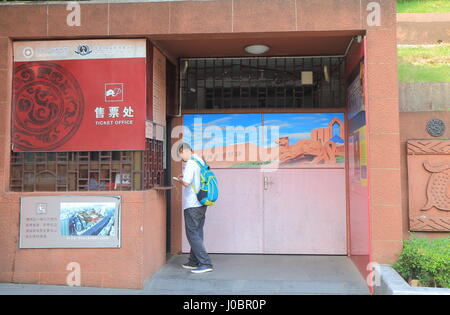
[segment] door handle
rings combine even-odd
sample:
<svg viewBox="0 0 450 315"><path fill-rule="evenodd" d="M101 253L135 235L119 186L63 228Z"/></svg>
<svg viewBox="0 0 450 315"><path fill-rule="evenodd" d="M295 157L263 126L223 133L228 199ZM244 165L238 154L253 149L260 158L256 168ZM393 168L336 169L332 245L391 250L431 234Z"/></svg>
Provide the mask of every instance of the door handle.
<svg viewBox="0 0 450 315"><path fill-rule="evenodd" d="M268 180L270 179L266 176L264 176L264 190L268 190L269 185L273 184L274 183Z"/></svg>

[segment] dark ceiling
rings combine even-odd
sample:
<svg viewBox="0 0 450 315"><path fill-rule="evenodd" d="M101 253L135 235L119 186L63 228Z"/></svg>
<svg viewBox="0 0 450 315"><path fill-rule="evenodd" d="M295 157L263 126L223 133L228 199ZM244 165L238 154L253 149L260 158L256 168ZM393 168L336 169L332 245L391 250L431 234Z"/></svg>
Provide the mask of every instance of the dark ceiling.
<svg viewBox="0 0 450 315"><path fill-rule="evenodd" d="M151 37L152 41L161 49L173 59L188 57L233 57L254 56L247 53L243 50L246 46L254 44L262 44L267 45L271 48L268 52L259 56L319 56L340 55L344 54L353 36L361 34L361 32L355 31L335 31L333 32L306 32L302 33L298 32L282 33L270 33L269 37L266 33L244 34L237 34L189 35L178 36L174 35L165 38Z"/></svg>

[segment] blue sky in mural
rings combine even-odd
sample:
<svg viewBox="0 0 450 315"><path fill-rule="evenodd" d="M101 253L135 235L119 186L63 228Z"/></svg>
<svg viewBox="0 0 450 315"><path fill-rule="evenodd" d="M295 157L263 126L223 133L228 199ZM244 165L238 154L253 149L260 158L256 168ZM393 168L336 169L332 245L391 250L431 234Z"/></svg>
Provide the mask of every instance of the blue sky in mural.
<svg viewBox="0 0 450 315"><path fill-rule="evenodd" d="M261 114L207 114L203 115L184 115L184 126L190 130L191 136L189 134L185 134L184 141L190 143L194 150L201 148L201 141L200 137L195 137L194 133L199 132L203 129L203 148L206 149L217 146L223 146L234 143L244 143L248 142L261 145L262 141L258 136L258 128L262 125ZM241 137L234 136L234 142L230 132L228 134L228 138L226 129L228 126L235 127L239 126L243 128L254 127L254 132L252 136L243 132Z"/></svg>
<svg viewBox="0 0 450 315"><path fill-rule="evenodd" d="M303 139L309 139L311 135L311 130L319 128L327 127L329 122L336 117L344 122L344 113L283 113L281 114L264 114L264 125L267 126L273 125L274 126L279 126L280 130L279 133L280 137L289 137L289 144L292 145ZM339 128L333 128L333 136L339 135ZM268 137L267 141L273 144L272 137Z"/></svg>
<svg viewBox="0 0 450 315"><path fill-rule="evenodd" d="M263 145L262 134L258 128L262 126L262 114L208 114L206 115L184 115L184 125L189 129L191 134L185 133L184 141L190 143L195 150L199 149L203 143L203 148L207 149L216 146L223 146L234 143L244 143L249 142L259 145ZM280 137L289 137L289 144L292 145L296 143L300 140L310 138L310 133L312 129L327 127L329 122L336 117L344 122L344 113L283 113L281 114L264 114L264 125L267 126L279 127L279 133L267 131L264 143L267 148L275 145L274 141ZM227 133L226 128L230 126L235 127L239 126L253 132L247 133L242 132L238 136ZM334 142L342 142L343 140L339 138L339 128L333 128ZM204 133L202 138L192 136L196 132L200 132L202 129Z"/></svg>

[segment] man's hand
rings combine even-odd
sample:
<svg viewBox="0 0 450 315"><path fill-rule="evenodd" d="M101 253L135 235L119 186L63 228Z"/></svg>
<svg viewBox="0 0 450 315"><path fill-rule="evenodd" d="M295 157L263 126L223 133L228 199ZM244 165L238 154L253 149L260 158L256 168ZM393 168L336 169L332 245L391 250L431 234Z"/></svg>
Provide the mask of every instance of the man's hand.
<svg viewBox="0 0 450 315"><path fill-rule="evenodd" d="M183 182L183 178L182 180L183 176L181 175L177 177L172 178L176 181L174 182L176 182L181 184L186 187L186 186L190 186L188 185L190 184Z"/></svg>
<svg viewBox="0 0 450 315"><path fill-rule="evenodd" d="M177 178L179 178L181 184L186 187L190 185L190 184L183 181L183 176L181 175Z"/></svg>

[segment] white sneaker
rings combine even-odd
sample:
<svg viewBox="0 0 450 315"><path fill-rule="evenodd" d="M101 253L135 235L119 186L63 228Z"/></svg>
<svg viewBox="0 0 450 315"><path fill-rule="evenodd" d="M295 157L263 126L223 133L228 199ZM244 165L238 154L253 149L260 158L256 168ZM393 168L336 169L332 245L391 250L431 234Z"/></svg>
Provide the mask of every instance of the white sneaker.
<svg viewBox="0 0 450 315"><path fill-rule="evenodd" d="M182 264L182 268L187 269L194 269L198 267L197 265L193 266L195 265L191 265L188 263L184 263L186 264Z"/></svg>
<svg viewBox="0 0 450 315"><path fill-rule="evenodd" d="M211 267L204 266L200 266L196 268L191 270L191 272L197 274L209 272L213 270L213 268Z"/></svg>

